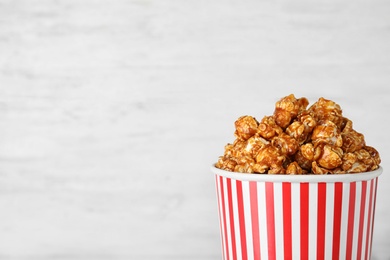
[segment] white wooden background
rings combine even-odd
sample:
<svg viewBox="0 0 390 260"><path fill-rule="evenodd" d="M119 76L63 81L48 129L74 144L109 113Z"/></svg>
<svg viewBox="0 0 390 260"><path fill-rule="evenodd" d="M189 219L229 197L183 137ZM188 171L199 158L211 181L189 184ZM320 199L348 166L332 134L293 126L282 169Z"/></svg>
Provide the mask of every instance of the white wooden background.
<svg viewBox="0 0 390 260"><path fill-rule="evenodd" d="M86 0L0 0L0 259L221 259L214 181L209 167L223 152L223 146L233 140L233 122L237 117L247 114L260 118L273 112L274 104L278 99L291 93L308 98L312 103L322 96L338 102L342 107L345 115L354 121L355 129L365 134L367 143L380 151L385 169L379 184L372 259L390 259L390 206L387 198L390 182L389 171L390 51L390 2L385 0L322 0L316 1L224 0L116 0L112 1Z"/></svg>

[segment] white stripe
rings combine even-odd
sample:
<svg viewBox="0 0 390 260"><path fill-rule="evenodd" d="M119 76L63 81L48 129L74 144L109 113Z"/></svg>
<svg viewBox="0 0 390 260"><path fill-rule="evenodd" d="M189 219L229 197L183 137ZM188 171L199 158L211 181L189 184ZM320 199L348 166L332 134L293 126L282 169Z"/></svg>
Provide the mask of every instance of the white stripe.
<svg viewBox="0 0 390 260"><path fill-rule="evenodd" d="M241 259L242 255L241 250L240 231L239 218L238 210L238 207L237 196L238 198L236 184L237 181L232 179L231 181L232 199L233 213L234 223L235 241L236 249L237 259Z"/></svg>
<svg viewBox="0 0 390 260"><path fill-rule="evenodd" d="M378 181L378 177L376 177L374 187L375 187L375 191L373 195L373 210L372 215L373 213L372 221L374 222L375 208L375 204L376 196ZM371 223L373 224L371 234L371 240L373 239L374 227L374 223Z"/></svg>
<svg viewBox="0 0 390 260"><path fill-rule="evenodd" d="M340 227L340 255L339 259L345 259L346 257L346 248L347 238L348 220L349 200L350 187L350 183L345 183L343 184L342 199L341 220Z"/></svg>
<svg viewBox="0 0 390 260"><path fill-rule="evenodd" d="M225 210L226 222L227 232L226 241L228 245L228 250L227 254L229 257L229 259L232 259L232 247L231 232L230 225L229 206L228 198L227 185L227 178L223 178L224 191L225 205Z"/></svg>
<svg viewBox="0 0 390 260"><path fill-rule="evenodd" d="M259 214L258 212L259 218L260 241L261 249L260 247L261 259L263 260L267 260L268 258L268 246L267 229L266 212L265 191L265 183L263 182L259 182L257 186L258 198L258 208Z"/></svg>
<svg viewBox="0 0 390 260"><path fill-rule="evenodd" d="M334 211L334 194L335 184L333 183L327 183L326 198L326 212L325 233L325 246L324 259L332 259L332 249L333 239Z"/></svg>
<svg viewBox="0 0 390 260"><path fill-rule="evenodd" d="M357 250L358 234L359 230L360 212L361 195L362 187L361 182L356 182L356 195L355 206L354 225L352 249L352 259L356 259L357 255Z"/></svg>
<svg viewBox="0 0 390 260"><path fill-rule="evenodd" d="M317 241L317 233L318 207L317 202L318 204L318 183L310 183L309 186L309 259L316 259Z"/></svg>
<svg viewBox="0 0 390 260"><path fill-rule="evenodd" d="M248 259L254 259L253 250L253 238L252 225L251 214L250 201L250 197L249 182L248 181L244 181L242 182L243 196L244 206L245 226L246 235L247 251Z"/></svg>
<svg viewBox="0 0 390 260"><path fill-rule="evenodd" d="M373 210L372 214L373 214L372 220L374 223L375 208L375 204L376 196L378 181L378 177L375 178L374 187L375 191L373 195ZM373 225L371 233L371 240L373 239L374 227L374 225ZM372 224L374 224L373 222Z"/></svg>
<svg viewBox="0 0 390 260"><path fill-rule="evenodd" d="M283 206L282 187L282 183L274 183L274 202L275 230L275 240L276 259L283 259L284 257L284 235L283 228L284 230L283 219Z"/></svg>
<svg viewBox="0 0 390 260"><path fill-rule="evenodd" d="M369 204L370 186L370 181L367 181L366 188L365 208L364 215L364 220L362 238L362 245L361 256L363 260L365 255L366 249L365 251L366 242L367 228L368 222Z"/></svg>
<svg viewBox="0 0 390 260"><path fill-rule="evenodd" d="M291 203L292 213L291 211L292 223L292 251L293 259L300 259L300 184L298 183L291 183L291 199L292 197Z"/></svg>
<svg viewBox="0 0 390 260"><path fill-rule="evenodd" d="M372 223L373 225L374 219L374 213L375 196L375 192L377 187L377 183L376 179L371 180L374 182L373 188L372 203L370 214L371 214L371 222L369 223L370 227L369 229L370 233L368 238L369 242L368 240L369 245L368 250L372 251L370 247L373 234ZM368 254L369 258L370 256L370 251Z"/></svg>

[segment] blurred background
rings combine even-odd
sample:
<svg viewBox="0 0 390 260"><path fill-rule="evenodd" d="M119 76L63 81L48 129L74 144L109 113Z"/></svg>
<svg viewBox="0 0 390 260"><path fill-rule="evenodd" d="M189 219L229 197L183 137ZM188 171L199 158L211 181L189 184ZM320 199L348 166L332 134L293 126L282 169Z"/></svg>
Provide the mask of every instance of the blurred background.
<svg viewBox="0 0 390 260"><path fill-rule="evenodd" d="M275 101L289 94L308 98L311 104L321 97L334 100L342 107L344 115L352 120L356 130L365 134L367 144L376 147L381 154L384 171L379 180L372 259L390 259L390 244L388 238L390 231L390 207L387 199L390 182L388 157L390 148L388 112L390 108L390 2L383 0L264 1L148 0L83 1L71 0L0 0L0 259L222 259L214 180L210 167L223 152L225 144L234 140L234 122L240 115L251 115L260 118L273 113Z"/></svg>

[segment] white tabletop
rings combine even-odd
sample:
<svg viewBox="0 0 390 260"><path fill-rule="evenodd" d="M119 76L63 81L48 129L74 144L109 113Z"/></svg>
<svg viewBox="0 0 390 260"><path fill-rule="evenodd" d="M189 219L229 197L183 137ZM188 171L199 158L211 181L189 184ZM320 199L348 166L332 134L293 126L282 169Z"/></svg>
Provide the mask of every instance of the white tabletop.
<svg viewBox="0 0 390 260"><path fill-rule="evenodd" d="M248 114L260 118L273 113L274 102L292 92L298 97L306 96L312 104L320 97L332 99L341 105L344 115L354 121L354 129L365 134L367 144L376 147L381 154L384 171L379 181L372 259L389 259L390 208L387 197L390 178L387 173L390 144L388 112L390 108L390 2L380 0L344 1L194 1L152 0L86 1L50 0L20 1L0 0L0 259L221 259L221 252L214 180L210 167L223 152L224 144L233 141L233 123L239 116Z"/></svg>

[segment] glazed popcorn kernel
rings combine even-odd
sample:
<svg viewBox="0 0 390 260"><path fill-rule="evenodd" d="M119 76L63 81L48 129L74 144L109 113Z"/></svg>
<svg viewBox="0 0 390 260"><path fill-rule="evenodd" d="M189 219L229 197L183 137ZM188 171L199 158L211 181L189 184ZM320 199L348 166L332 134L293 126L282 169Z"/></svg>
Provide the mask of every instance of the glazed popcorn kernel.
<svg viewBox="0 0 390 260"><path fill-rule="evenodd" d="M291 174L331 174L356 173L370 171L377 169L381 161L378 151L374 148L366 145L364 135L353 129L352 121L342 115L341 107L335 102L322 97L308 108L309 103L306 98L297 98L292 94L277 101L273 115L269 116L264 116L260 122L254 117L247 115L239 117L235 122L234 142L225 146L224 155L219 158L216 167L225 170L246 173Z"/></svg>

